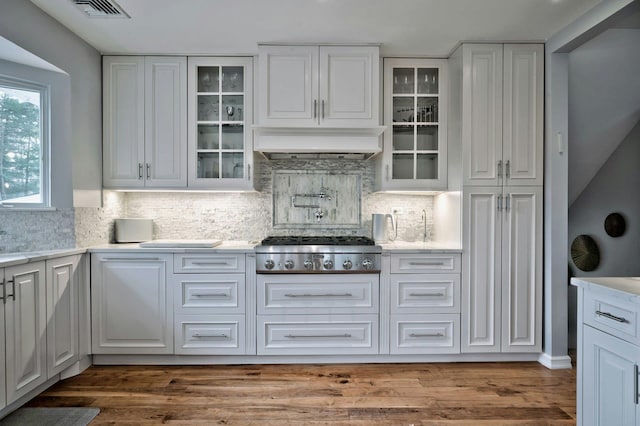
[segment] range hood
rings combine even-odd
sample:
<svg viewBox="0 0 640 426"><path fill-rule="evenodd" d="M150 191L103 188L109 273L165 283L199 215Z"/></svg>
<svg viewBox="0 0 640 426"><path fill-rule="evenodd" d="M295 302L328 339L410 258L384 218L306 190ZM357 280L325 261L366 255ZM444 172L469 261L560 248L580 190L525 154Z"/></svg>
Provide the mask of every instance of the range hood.
<svg viewBox="0 0 640 426"><path fill-rule="evenodd" d="M368 158L382 152L382 141L380 137L386 128L385 126L379 126L362 128L294 127L254 126L254 151L260 152L269 158L295 157L300 158L327 158Z"/></svg>

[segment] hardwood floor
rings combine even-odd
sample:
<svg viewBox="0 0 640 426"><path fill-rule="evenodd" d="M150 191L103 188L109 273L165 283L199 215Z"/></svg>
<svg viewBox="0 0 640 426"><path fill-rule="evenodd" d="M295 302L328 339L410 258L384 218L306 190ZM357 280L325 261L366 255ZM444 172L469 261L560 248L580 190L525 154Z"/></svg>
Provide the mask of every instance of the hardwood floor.
<svg viewBox="0 0 640 426"><path fill-rule="evenodd" d="M452 364L358 364L208 366L93 366L80 375L58 383L31 401L28 406L86 406L99 407L101 412L90 425L123 424L141 424L308 425L575 425L575 370L549 370L537 363L456 363Z"/></svg>

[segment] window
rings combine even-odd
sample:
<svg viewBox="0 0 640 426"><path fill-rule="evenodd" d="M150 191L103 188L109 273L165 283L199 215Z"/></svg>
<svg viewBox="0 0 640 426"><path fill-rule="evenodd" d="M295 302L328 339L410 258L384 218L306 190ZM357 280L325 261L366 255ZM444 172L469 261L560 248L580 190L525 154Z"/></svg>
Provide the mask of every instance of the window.
<svg viewBox="0 0 640 426"><path fill-rule="evenodd" d="M46 207L50 205L49 194L49 174L48 159L49 148L48 115L49 111L48 100L48 87L43 85L0 76L0 206L31 207Z"/></svg>

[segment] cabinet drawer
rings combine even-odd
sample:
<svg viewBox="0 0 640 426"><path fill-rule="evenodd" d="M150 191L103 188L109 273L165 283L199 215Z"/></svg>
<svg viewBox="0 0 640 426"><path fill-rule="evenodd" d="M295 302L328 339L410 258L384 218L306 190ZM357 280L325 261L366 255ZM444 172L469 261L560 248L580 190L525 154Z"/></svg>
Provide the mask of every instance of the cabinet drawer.
<svg viewBox="0 0 640 426"><path fill-rule="evenodd" d="M427 255L421 254L391 254L391 273L459 273L461 269L461 254L431 254Z"/></svg>
<svg viewBox="0 0 640 426"><path fill-rule="evenodd" d="M610 296L591 292L584 292L584 321L593 327L630 342L640 344L640 334L638 328L638 317L640 308L636 305Z"/></svg>
<svg viewBox="0 0 640 426"><path fill-rule="evenodd" d="M206 314L219 313L245 313L245 274L174 274L174 312L188 314L202 313Z"/></svg>
<svg viewBox="0 0 640 426"><path fill-rule="evenodd" d="M262 355L327 355L350 354L378 354L378 315L298 315L264 316L258 315L258 341L257 354Z"/></svg>
<svg viewBox="0 0 640 426"><path fill-rule="evenodd" d="M245 273L245 258L244 254L209 254L205 253L201 254L191 253L186 254L174 254L174 273L225 273L238 272Z"/></svg>
<svg viewBox="0 0 640 426"><path fill-rule="evenodd" d="M390 276L391 294L391 313L460 313L460 274L394 274Z"/></svg>
<svg viewBox="0 0 640 426"><path fill-rule="evenodd" d="M258 314L355 314L378 313L379 281L379 276L375 274L348 275L343 274L326 276L306 275L302 278L298 275L258 275L257 282Z"/></svg>
<svg viewBox="0 0 640 426"><path fill-rule="evenodd" d="M390 354L409 354L460 353L460 319L458 314L434 314L432 315L392 315L390 331Z"/></svg>
<svg viewBox="0 0 640 426"><path fill-rule="evenodd" d="M212 315L176 315L175 320L175 346L176 354L195 354L204 355L227 354L245 354L245 315L226 315L222 316Z"/></svg>

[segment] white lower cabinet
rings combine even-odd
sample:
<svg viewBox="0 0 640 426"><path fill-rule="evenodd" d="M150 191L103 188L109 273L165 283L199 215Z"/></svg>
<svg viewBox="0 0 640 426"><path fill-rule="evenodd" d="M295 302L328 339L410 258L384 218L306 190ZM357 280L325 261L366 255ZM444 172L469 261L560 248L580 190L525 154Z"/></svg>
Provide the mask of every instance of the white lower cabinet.
<svg viewBox="0 0 640 426"><path fill-rule="evenodd" d="M91 273L92 287L92 348L94 354L174 354L173 327L173 292L167 290L167 272L173 263L173 256L169 254L148 254L98 253L92 255Z"/></svg>
<svg viewBox="0 0 640 426"><path fill-rule="evenodd" d="M390 328L389 332L390 354L451 354L460 353L460 254L451 254L393 253L390 260Z"/></svg>
<svg viewBox="0 0 640 426"><path fill-rule="evenodd" d="M46 363L46 310L45 287L45 261L39 261L5 268L4 285L5 303L4 307L5 333L5 342L6 404L10 404L42 384L47 380Z"/></svg>
<svg viewBox="0 0 640 426"><path fill-rule="evenodd" d="M246 299L245 255L234 253L214 253L183 254L175 253L174 258L174 272L171 277L171 285L174 296L174 323L175 353L181 355L245 355L247 346Z"/></svg>
<svg viewBox="0 0 640 426"><path fill-rule="evenodd" d="M577 424L584 426L637 426L640 422L640 324L640 294L621 291L625 287L614 285L610 288L600 284L607 280L620 282L625 279L572 278L572 283L578 286L578 350L577 393ZM635 279L626 279L629 291L637 290Z"/></svg>
<svg viewBox="0 0 640 426"><path fill-rule="evenodd" d="M267 274L257 276L257 355L351 355L378 354L379 275L375 274L332 274L322 275L304 274Z"/></svg>
<svg viewBox="0 0 640 426"><path fill-rule="evenodd" d="M81 260L81 255L75 255L48 260L46 262L46 301L47 323L46 329L47 341L47 377L51 378L76 362L79 358L78 292L81 278L78 271Z"/></svg>

